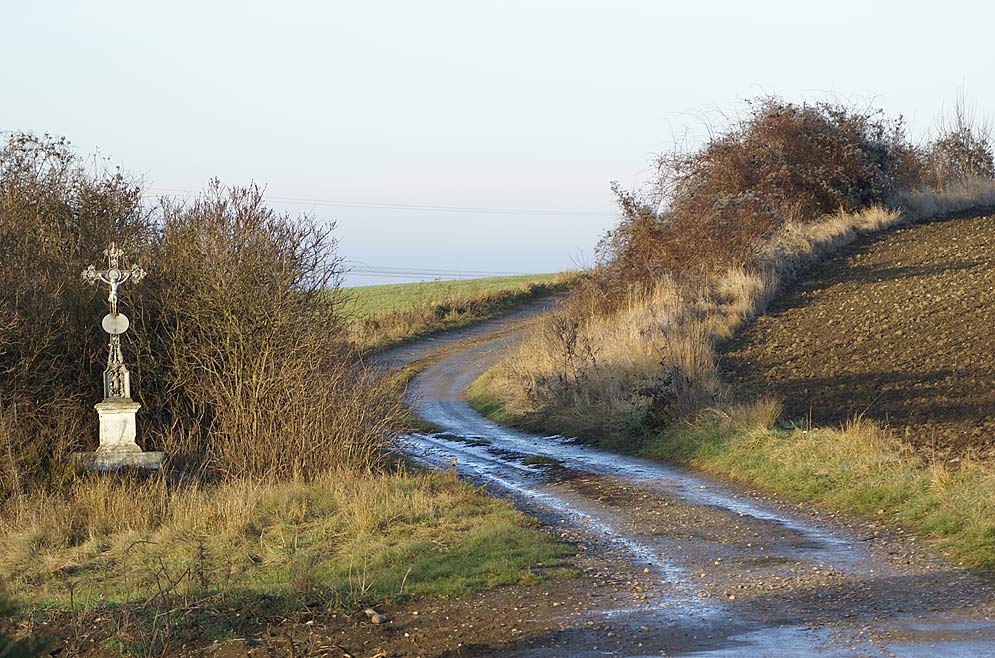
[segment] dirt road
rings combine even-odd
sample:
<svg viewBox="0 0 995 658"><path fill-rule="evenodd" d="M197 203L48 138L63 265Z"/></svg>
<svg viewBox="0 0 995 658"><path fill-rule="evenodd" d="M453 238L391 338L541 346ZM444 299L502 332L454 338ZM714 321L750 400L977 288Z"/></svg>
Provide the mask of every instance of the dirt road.
<svg viewBox="0 0 995 658"><path fill-rule="evenodd" d="M538 437L499 426L474 413L462 396L467 385L501 355L515 337L513 322L494 323L501 336L482 341L488 329L476 329L476 341L464 350L447 344L448 354L413 379L410 400L419 414L446 431L408 436L407 452L429 466L450 467L538 516L550 530L577 544L579 578L480 596L457 613L473 623L456 626L448 620L405 617L412 645L391 644L397 655L562 657L611 656L889 656L995 657L995 592L990 582L942 562L917 547L920 542L869 522L848 520L725 485L682 470L592 449L558 437ZM401 364L426 355L425 348L392 355ZM554 466L523 464L527 457L539 455L556 461Z"/></svg>

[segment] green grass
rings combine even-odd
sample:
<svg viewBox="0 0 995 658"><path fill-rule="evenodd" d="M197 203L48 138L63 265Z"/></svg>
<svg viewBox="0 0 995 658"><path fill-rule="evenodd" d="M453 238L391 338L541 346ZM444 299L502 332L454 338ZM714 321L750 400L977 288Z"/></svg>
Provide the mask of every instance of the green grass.
<svg viewBox="0 0 995 658"><path fill-rule="evenodd" d="M541 455L532 455L522 460L522 464L528 466L538 466L551 469L559 469L564 467L561 461L555 458Z"/></svg>
<svg viewBox="0 0 995 658"><path fill-rule="evenodd" d="M929 536L937 547L965 565L995 570L995 465L989 462L962 460L953 467L943 462L932 462L911 450L886 431L866 424L855 424L840 430L779 430L712 420L674 428L641 442L635 453L648 458L689 464L715 474L754 484L846 513L879 519Z"/></svg>
<svg viewBox="0 0 995 658"><path fill-rule="evenodd" d="M995 571L995 462L963 459L953 464L931 460L900 441L893 433L867 423L853 423L839 430L822 428L789 430L774 428L777 405L762 403L709 414L691 423L681 422L665 431L630 430L587 437L587 443L649 459L687 465L718 476L758 486L845 513L877 519L927 536L936 548L964 565ZM534 429L537 421L514 415L498 401L493 374L489 370L470 386L467 399L477 411L501 423ZM555 432L563 430L543 423L543 431Z"/></svg>
<svg viewBox="0 0 995 658"><path fill-rule="evenodd" d="M447 281L438 281L353 287L344 289L349 300L344 307L345 314L352 317L366 317L419 308L429 308L459 300L471 300L483 298L498 293L504 293L526 289L531 285L555 285L563 280L563 274L553 273Z"/></svg>
<svg viewBox="0 0 995 658"><path fill-rule="evenodd" d="M194 601L207 617L233 606L250 625L299 609L351 609L431 596L451 597L498 585L535 583L548 576L568 573L570 548L539 529L536 521L513 509L507 502L490 498L448 473L420 472L361 476L342 472L314 482L255 483L241 482L195 487L182 491L160 481L129 483L101 477L80 483L71 496L44 496L9 505L0 537L0 578L23 613L53 616L89 614L114 619L127 609L148 616L159 606L180 608Z"/></svg>
<svg viewBox="0 0 995 658"><path fill-rule="evenodd" d="M523 418L517 417L506 410L504 405L500 402L497 395L492 395L492 387L496 385L495 368L490 368L473 381L465 393L467 402L478 413L499 423L529 429Z"/></svg>
<svg viewBox="0 0 995 658"><path fill-rule="evenodd" d="M566 290L577 275L572 273L560 273L450 281L369 286L343 289L347 300L343 311L350 318L350 334L355 344L365 351L375 352L435 332L453 329L491 318L542 297Z"/></svg>

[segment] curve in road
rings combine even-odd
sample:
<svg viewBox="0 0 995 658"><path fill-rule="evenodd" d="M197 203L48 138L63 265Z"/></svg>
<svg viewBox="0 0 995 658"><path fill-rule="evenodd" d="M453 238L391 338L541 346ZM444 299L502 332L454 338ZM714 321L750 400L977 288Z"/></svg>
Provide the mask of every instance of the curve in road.
<svg viewBox="0 0 995 658"><path fill-rule="evenodd" d="M473 329L475 342L459 350L447 343L450 353L425 369L410 383L410 402L419 415L445 430L441 433L408 435L405 450L415 459L430 467L455 468L462 477L488 486L580 544L590 544L611 562L619 583L641 582L640 594L627 605L614 604L563 617L560 627L584 629L596 615L603 630L594 644L590 633L545 636L500 654L510 656L750 656L935 656L970 657L995 656L995 594L983 579L934 559L902 534L867 523L849 521L747 493L681 469L598 450L561 437L541 437L500 426L474 412L463 396L468 385L506 351L532 310ZM422 358L432 349L421 347L391 357L396 365ZM523 464L530 455L552 458L558 467ZM484 341L488 331L497 331L499 336Z"/></svg>

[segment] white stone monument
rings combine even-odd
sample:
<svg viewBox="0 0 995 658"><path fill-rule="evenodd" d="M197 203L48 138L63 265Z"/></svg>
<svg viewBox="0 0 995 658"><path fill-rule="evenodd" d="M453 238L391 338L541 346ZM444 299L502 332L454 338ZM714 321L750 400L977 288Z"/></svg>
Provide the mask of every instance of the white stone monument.
<svg viewBox="0 0 995 658"><path fill-rule="evenodd" d="M136 265L122 271L119 264L123 253L113 242L104 253L108 260L108 269L99 271L92 265L82 272L83 279L92 284L101 282L109 286L109 297L110 313L104 316L101 327L110 335L107 367L103 373L104 400L94 406L99 416L99 446L95 452L79 454L79 458L88 468L99 470L116 470L127 466L154 469L159 469L163 460L163 452L143 452L136 442L136 414L141 405L130 398L130 373L124 364L119 337L128 330L130 323L126 315L118 312L118 287L125 282L137 283L145 276L146 272Z"/></svg>

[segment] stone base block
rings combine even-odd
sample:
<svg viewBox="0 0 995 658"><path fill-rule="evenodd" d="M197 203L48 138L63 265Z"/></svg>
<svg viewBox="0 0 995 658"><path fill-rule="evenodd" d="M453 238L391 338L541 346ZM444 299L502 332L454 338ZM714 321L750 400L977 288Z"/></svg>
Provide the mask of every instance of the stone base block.
<svg viewBox="0 0 995 658"><path fill-rule="evenodd" d="M99 418L99 451L130 452L141 452L136 442L136 413L141 405L129 399L121 399L106 399L102 402L95 405Z"/></svg>
<svg viewBox="0 0 995 658"><path fill-rule="evenodd" d="M83 453L75 453L71 456L78 465L89 470L106 471L115 471L124 468L140 468L154 470L160 469L164 458L164 452L155 452L109 451L99 450L95 452Z"/></svg>

